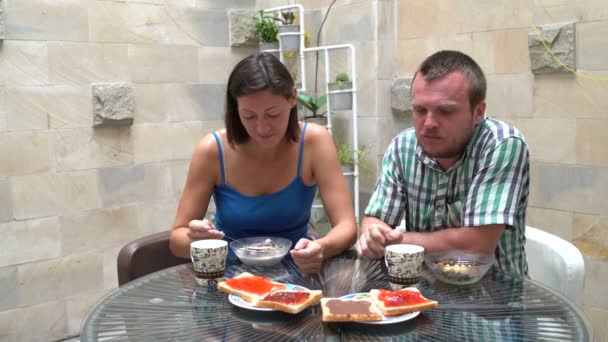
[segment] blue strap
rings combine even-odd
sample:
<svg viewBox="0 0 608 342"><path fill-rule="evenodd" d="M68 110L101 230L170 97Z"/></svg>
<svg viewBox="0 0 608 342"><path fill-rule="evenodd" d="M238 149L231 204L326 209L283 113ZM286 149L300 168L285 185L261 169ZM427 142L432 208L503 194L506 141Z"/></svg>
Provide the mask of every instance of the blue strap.
<svg viewBox="0 0 608 342"><path fill-rule="evenodd" d="M219 154L220 161L221 177L221 183L225 183L225 179L224 162L222 147L221 141L219 137L215 131L214 130L213 134L217 143Z"/></svg>
<svg viewBox="0 0 608 342"><path fill-rule="evenodd" d="M297 176L300 177L301 173L301 164L303 152L304 142L305 131L308 123L304 123L301 134L300 141L299 152L298 161L297 172Z"/></svg>

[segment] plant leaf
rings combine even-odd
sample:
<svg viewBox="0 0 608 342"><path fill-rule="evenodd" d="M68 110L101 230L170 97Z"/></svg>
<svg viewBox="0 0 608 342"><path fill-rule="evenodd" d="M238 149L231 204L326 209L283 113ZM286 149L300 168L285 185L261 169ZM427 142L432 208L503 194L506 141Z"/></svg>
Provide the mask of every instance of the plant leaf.
<svg viewBox="0 0 608 342"><path fill-rule="evenodd" d="M316 103L318 107L319 108L325 106L327 102L327 95L323 95L318 97Z"/></svg>

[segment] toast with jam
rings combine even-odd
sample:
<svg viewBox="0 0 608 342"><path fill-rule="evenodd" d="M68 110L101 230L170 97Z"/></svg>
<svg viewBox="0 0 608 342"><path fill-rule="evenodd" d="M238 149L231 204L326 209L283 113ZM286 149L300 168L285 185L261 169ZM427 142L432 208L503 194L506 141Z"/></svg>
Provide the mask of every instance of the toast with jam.
<svg viewBox="0 0 608 342"><path fill-rule="evenodd" d="M319 301L322 296L322 290L291 290L279 289L273 291L254 302L254 306L268 308L289 313L295 314L300 312Z"/></svg>
<svg viewBox="0 0 608 342"><path fill-rule="evenodd" d="M410 287L394 291L383 289L372 289L370 292L371 301L379 308L383 315L388 316L401 315L407 313L432 309L438 306L438 302L423 297L418 289L413 287Z"/></svg>
<svg viewBox="0 0 608 342"><path fill-rule="evenodd" d="M218 283L218 290L225 293L237 295L243 299L253 304L272 292L276 290L282 290L286 289L286 285L281 283L275 282L267 278L259 276L246 272L244 272L230 279Z"/></svg>

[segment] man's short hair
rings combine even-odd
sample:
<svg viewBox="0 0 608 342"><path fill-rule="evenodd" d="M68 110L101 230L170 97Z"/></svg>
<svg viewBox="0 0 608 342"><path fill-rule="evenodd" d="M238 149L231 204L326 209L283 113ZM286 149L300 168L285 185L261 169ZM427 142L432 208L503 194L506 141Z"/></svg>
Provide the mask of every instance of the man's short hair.
<svg viewBox="0 0 608 342"><path fill-rule="evenodd" d="M486 79L482 70L478 64L469 56L459 51L447 50L442 50L426 58L421 64L415 74L414 79L419 73L423 75L424 79L430 81L444 77L449 73L457 70L464 74L469 81L469 99L471 110L478 104L485 99L486 93Z"/></svg>

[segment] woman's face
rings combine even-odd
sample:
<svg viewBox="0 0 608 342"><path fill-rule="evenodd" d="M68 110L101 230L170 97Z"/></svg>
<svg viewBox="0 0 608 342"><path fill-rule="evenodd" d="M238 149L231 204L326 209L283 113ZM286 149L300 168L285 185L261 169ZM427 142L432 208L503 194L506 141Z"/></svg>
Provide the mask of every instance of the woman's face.
<svg viewBox="0 0 608 342"><path fill-rule="evenodd" d="M239 117L248 134L253 142L262 146L267 147L276 146L284 137L288 126L290 113L291 109L296 105L296 90L294 87L291 99L286 99L283 95L278 95L269 90L262 90L249 95L241 96L237 98L237 102Z"/></svg>

